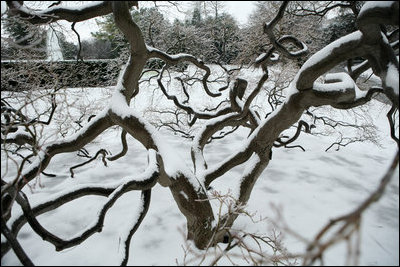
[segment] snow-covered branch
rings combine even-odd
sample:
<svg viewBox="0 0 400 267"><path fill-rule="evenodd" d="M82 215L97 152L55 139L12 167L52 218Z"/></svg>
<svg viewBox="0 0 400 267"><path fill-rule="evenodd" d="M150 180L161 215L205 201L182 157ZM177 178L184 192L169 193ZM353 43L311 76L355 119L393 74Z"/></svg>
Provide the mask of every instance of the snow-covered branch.
<svg viewBox="0 0 400 267"><path fill-rule="evenodd" d="M70 22L78 22L87 20L96 17L108 14L112 12L111 3L113 2L106 1L102 1L83 5L79 7L69 7L55 6L48 8L44 10L36 10L29 8L25 6L19 1L6 1L9 9L10 14L14 16L19 16L23 19L28 21L33 24L44 24L54 22L60 20L66 20ZM138 1L127 1L129 7L135 6L138 7Z"/></svg>
<svg viewBox="0 0 400 267"><path fill-rule="evenodd" d="M16 218L13 224L12 231L15 236L17 235L19 230L23 225L27 221L35 232L45 240L51 243L55 246L57 251L63 250L81 243L95 233L102 230L106 213L111 208L121 195L133 190L140 190L147 192L156 184L159 174L159 165L157 161L157 153L153 150L149 150L149 164L145 171L141 174L132 178L123 179L119 182L115 182L111 184L106 184L102 186L94 185L82 185L59 193L53 198L42 203L37 204L31 209L28 199L24 196L17 193L16 200L23 210L23 215ZM99 210L97 218L84 230L77 234L73 237L65 240L49 232L37 221L36 216L55 209L69 202L81 197L90 195L98 195L107 196L107 199ZM142 220L145 215L141 210L139 218Z"/></svg>
<svg viewBox="0 0 400 267"><path fill-rule="evenodd" d="M398 24L398 2L365 4L358 16L358 30L343 37L322 48L305 62L296 75L285 74L283 86L274 80L266 84L270 74L276 79L275 70L269 68L281 56L285 57L283 64L288 60L298 59L309 51L302 41L291 35L276 36L277 24L283 22L288 3L284 1L270 22L264 24L264 31L273 45L267 50L269 43L253 54L264 52L256 60L256 66L262 66L262 73L250 80L241 68L234 70L220 65L224 72L220 74L202 60L190 54L180 53L173 55L147 45L140 24L135 22L129 9L139 4L135 1L123 2L99 2L78 8L65 8L56 4L43 11L29 9L21 1L8 1L9 14L18 16L34 24L49 23L60 20L76 22L111 13L114 17L116 26L124 35L130 46L130 56L107 103L101 106L100 112L90 117L86 125L81 124L85 111L76 122L81 128L73 134L47 143L49 136L40 133L54 126L50 124L56 111L54 94L51 100L52 106L42 113L35 119L29 119L30 113L24 114L2 100L2 142L4 152L22 157L22 162L12 159L17 167L13 177L2 178L1 198L2 204L2 232L8 240L1 252L7 252L11 246L24 264L32 264L15 238L26 221L41 238L53 244L57 251L76 246L103 229L105 217L121 196L132 190L142 191L139 210L133 214L130 223L121 236L122 248L119 252L122 265L127 265L132 237L146 216L150 203L151 190L157 183L169 189L187 224L187 239L192 240L197 249L207 249L221 242L232 240L230 231L242 208L249 200L255 184L272 159L272 148L285 146L297 140L302 130L309 132L311 126L300 118L312 107L328 106L338 109L348 109L365 104L377 93L384 93L392 102L392 109L387 113L392 138L399 143L395 132L399 90L399 68L395 50L398 45L393 33L383 33L380 24ZM55 156L63 153L80 151L90 160L71 167L70 171L94 160L102 153L104 162L117 160L127 153L129 146L128 134L141 144L147 153L147 166L143 173L136 173L109 183L85 184L70 188L32 206L21 190L43 172ZM84 196L103 196L103 201L94 220L78 233L65 239L50 232L37 220L38 216ZM218 179L233 174L239 176L233 208L223 216L220 212L217 217L210 198L211 184ZM205 146L214 144L215 135L226 136L240 127L251 129L241 136L240 143L220 160L205 157ZM105 147L96 148L97 154L91 158L85 147L107 130L114 130L115 125L120 131L121 152L109 158ZM172 146L159 128L165 126L173 129L181 125L189 128L187 136L193 139L189 149L179 150ZM358 76L369 67L382 81L382 88L365 86L360 90L356 82ZM152 90L161 97L151 99L158 107L145 107L144 116L136 107L147 92ZM378 189L356 213L343 218L345 222L358 218L363 210L382 194L383 189ZM321 15L338 6L355 9L355 4L329 4L313 11L314 15ZM199 107L194 104L197 86L211 104ZM148 29L151 43L156 43L155 31L158 20L152 20ZM327 73L347 60L349 72ZM365 62L353 68L352 60L358 56ZM16 202L23 209L15 211L10 221L11 209ZM291 138L284 132L295 125L297 129ZM24 156L16 145L27 147L30 155ZM324 251L313 245L311 258ZM184 99L167 86L174 83ZM175 68L189 64L190 68L176 73ZM348 138L344 137L333 145L343 146ZM165 103L173 105L164 111L157 108ZM153 112L159 117L148 119L145 112ZM160 114L172 117L173 123L166 122ZM162 126L157 128L152 120L157 120ZM187 129L177 129L179 133L186 134ZM49 118L47 122L39 119L43 115ZM327 123L323 117L313 117L314 121L319 119ZM384 178L381 183L387 185L388 179ZM223 46L224 54L230 49ZM153 67L161 68L151 73ZM150 66L151 70L144 70L145 66ZM223 132L226 127L234 128ZM243 169L236 173L236 167ZM154 77L158 82L152 84ZM8 229L7 220L12 227Z"/></svg>

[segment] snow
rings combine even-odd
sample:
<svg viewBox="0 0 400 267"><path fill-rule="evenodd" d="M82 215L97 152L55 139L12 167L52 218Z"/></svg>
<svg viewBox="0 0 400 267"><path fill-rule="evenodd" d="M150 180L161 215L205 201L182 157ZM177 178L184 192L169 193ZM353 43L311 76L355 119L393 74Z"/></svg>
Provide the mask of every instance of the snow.
<svg viewBox="0 0 400 267"><path fill-rule="evenodd" d="M383 32L381 32L381 36L384 42L384 43L389 44L389 42L386 36Z"/></svg>
<svg viewBox="0 0 400 267"><path fill-rule="evenodd" d="M318 83L316 80L313 85L313 90L324 92L328 92L337 91L344 92L348 90L354 89L355 84L351 77L346 73L342 72L343 73L330 73L326 74L325 79L325 83Z"/></svg>
<svg viewBox="0 0 400 267"><path fill-rule="evenodd" d="M41 15L45 13L48 13L61 7L72 11L81 11L87 8L89 8L97 6L103 2L104 1L91 1L90 3L86 3L75 7L68 6L58 5L45 9L44 12L31 11L32 14L36 14Z"/></svg>
<svg viewBox="0 0 400 267"><path fill-rule="evenodd" d="M301 42L301 43L303 47L303 48L297 51L295 51L289 52L294 56L295 56L299 55L308 51L308 49L307 45L303 42ZM293 37L290 35L284 35L280 37L280 39L284 39L288 38L292 39Z"/></svg>
<svg viewBox="0 0 400 267"><path fill-rule="evenodd" d="M357 31L340 38L337 40L331 43L310 57L303 65L294 79L295 84L297 84L297 81L300 75L303 71L320 62L331 54L334 49L339 47L344 43L361 39L362 35L361 31Z"/></svg>
<svg viewBox="0 0 400 267"><path fill-rule="evenodd" d="M25 174L30 172L34 169L40 166L41 163L43 159L44 159L46 154L45 153L42 149L41 151L39 151L35 158L35 160L29 165L23 169L24 173L23 171L22 178L24 175Z"/></svg>
<svg viewBox="0 0 400 267"><path fill-rule="evenodd" d="M142 213L143 211L144 200L142 198L139 202L140 207L138 211L132 216L129 218L131 219L127 220L131 222L131 225L129 227L125 228L125 231L120 234L121 245L122 249L120 250L119 251L120 262L122 262L125 256L126 247L125 244L125 239L126 241L128 237L132 228L133 228L139 219L141 211Z"/></svg>
<svg viewBox="0 0 400 267"><path fill-rule="evenodd" d="M146 46L147 50L150 52L156 51L161 53L165 53L160 50L151 46L147 45Z"/></svg>
<svg viewBox="0 0 400 267"><path fill-rule="evenodd" d="M254 224L247 216L239 216L233 227L235 230L270 235L273 229L283 233L283 244L292 252L304 252L307 245L277 227L282 223L271 206L276 207L289 227L309 240L331 219L349 212L362 202L377 186L397 150L397 145L390 137L390 131L386 116L390 107L376 100L372 100L362 108L351 111L343 111L326 108L319 109L318 117L323 115L350 123L361 123L368 116L377 128L377 144L370 142L354 143L336 150L324 150L338 138L337 132L318 124L314 131L323 128L321 134L313 135L302 133L293 144L301 144L306 150L282 148L274 148L271 161L256 183L246 209L251 214L255 213L255 219L262 217L267 219ZM31 187L23 189L33 208L46 200L56 198L63 192L69 192L88 185L105 187L114 189L133 180L144 179L156 169L156 150L146 150L137 140L127 135L129 150L125 156L104 166L100 158L75 170L75 178L70 178L69 167L85 160L73 153L66 153L54 156L46 171L58 175L51 178L42 175L30 183ZM103 231L95 234L78 246L57 253L54 246L44 241L34 233L28 224L22 227L18 239L36 265L120 265L123 241L142 209L141 191L131 191L119 198L105 216ZM153 189L149 211L131 241L129 265L175 265L183 262L184 254L182 248L193 243L185 241L186 229L186 220L179 210L169 189L156 184ZM360 265L399 265L399 180L397 175L392 178L382 198L368 209L362 217L361 228L361 250ZM192 173L190 153L192 141L171 134L150 124L159 120L160 116L144 117L148 108L167 106L169 102L160 94L140 96L130 104L129 112L135 111L140 118L149 120L148 127L165 162L167 172L170 176L184 170L193 184L200 185ZM41 215L37 218L45 228L61 237L72 237L91 224L107 198L96 196L90 196L77 199L53 211ZM249 130L240 128L236 132L205 147L204 158L213 168L247 146ZM69 89L70 98L77 98L73 105L94 106L101 110L99 117L110 108L104 106L105 100L119 104L123 96L105 88L91 88L89 95L87 89ZM235 167L210 185L220 193L237 192L242 174L248 172L257 162L257 156L253 155L248 163ZM85 147L92 155L101 147L113 153L120 152L120 129L112 127ZM325 265L345 265L346 245L339 244L326 252L324 260ZM22 265L11 250L2 259L2 266ZM1 175L8 182L17 176L12 167L5 173L5 158L2 151ZM71 121L80 117L79 109L70 111ZM14 208L11 221L21 214L21 208ZM212 249L203 264L209 264L213 255ZM229 260L223 258L218 265L232 265ZM250 80L261 73L245 73ZM283 133L292 136L296 129L290 128ZM205 101L200 92L192 99ZM233 258L240 265L249 265L243 260ZM358 130L348 129L344 134L353 134ZM266 123L277 111L261 122ZM241 254L240 250L232 249L232 253ZM212 201L213 207L219 205L218 201ZM128 110L123 109L120 114L128 114ZM187 260L194 259L194 255L188 255ZM192 261L194 266L201 259ZM147 91L152 92L152 84ZM274 225L271 221L277 221L278 225Z"/></svg>
<svg viewBox="0 0 400 267"><path fill-rule="evenodd" d="M184 198L188 200L189 199L186 193L182 191L180 193Z"/></svg>
<svg viewBox="0 0 400 267"><path fill-rule="evenodd" d="M138 116L138 114L133 114L134 110L130 108L127 104L125 97L122 93L121 90L116 90L111 99L110 106L110 108L112 111L123 119L132 115L134 116Z"/></svg>
<svg viewBox="0 0 400 267"><path fill-rule="evenodd" d="M169 56L174 60L184 57L192 57L192 55L185 53L177 53L179 54L171 55Z"/></svg>
<svg viewBox="0 0 400 267"><path fill-rule="evenodd" d="M370 9L377 8L388 8L392 6L395 2L396 1L367 1L362 7L360 11L358 16L360 17L365 12Z"/></svg>
<svg viewBox="0 0 400 267"><path fill-rule="evenodd" d="M31 137L29 133L26 131L24 126L18 126L17 129L17 131L13 132L7 133L7 138L13 139L18 137L19 136L27 136L25 137L29 138ZM5 137L2 132L1 134L2 138L6 138Z"/></svg>
<svg viewBox="0 0 400 267"><path fill-rule="evenodd" d="M363 91L359 89L357 85L354 86L355 92L355 97L354 101L355 100L362 98L366 96L368 92L367 90Z"/></svg>
<svg viewBox="0 0 400 267"><path fill-rule="evenodd" d="M169 58L170 56L172 60L176 60L183 57L193 57L193 55L185 53L177 53L179 54L170 55L168 54ZM156 48L146 45L147 50L151 53L151 52L155 51L160 53L162 54L166 54L166 53ZM199 59L197 59L197 61L202 61Z"/></svg>
<svg viewBox="0 0 400 267"><path fill-rule="evenodd" d="M266 54L267 53L263 53L261 54L256 58L255 62L257 62L263 58Z"/></svg>
<svg viewBox="0 0 400 267"><path fill-rule="evenodd" d="M176 177L179 173L183 173L187 175L190 173L187 166L181 156L179 151L177 151L175 147L171 146L166 140L167 137L164 134L155 133L152 135L159 150L159 152L162 156L164 163L164 167L167 174L171 177Z"/></svg>
<svg viewBox="0 0 400 267"><path fill-rule="evenodd" d="M270 60L273 61L277 61L279 58L280 57L278 53L272 53Z"/></svg>
<svg viewBox="0 0 400 267"><path fill-rule="evenodd" d="M386 77L385 79L386 85L392 88L393 88L394 92L398 97L399 95L399 74L398 70L394 64L393 63L389 63L388 65Z"/></svg>
<svg viewBox="0 0 400 267"><path fill-rule="evenodd" d="M69 7L67 8L71 10L75 10L79 11L93 7L94 7L100 4L105 1L92 1L94 2L86 3L78 7L72 8L73 7Z"/></svg>

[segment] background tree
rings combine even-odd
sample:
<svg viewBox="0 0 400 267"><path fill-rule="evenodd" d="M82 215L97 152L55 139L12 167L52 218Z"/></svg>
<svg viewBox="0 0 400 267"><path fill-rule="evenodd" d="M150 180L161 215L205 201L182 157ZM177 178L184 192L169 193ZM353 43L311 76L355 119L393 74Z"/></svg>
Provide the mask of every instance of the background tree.
<svg viewBox="0 0 400 267"><path fill-rule="evenodd" d="M71 60L76 59L78 51L77 45L67 40L66 36L65 35L61 33L62 34L57 34L57 36L63 56L64 60Z"/></svg>
<svg viewBox="0 0 400 267"><path fill-rule="evenodd" d="M110 59L115 58L114 50L112 47L112 43L108 41L106 41L99 39L92 39L88 40L83 40L81 43L82 48L81 55L83 59Z"/></svg>
<svg viewBox="0 0 400 267"><path fill-rule="evenodd" d="M160 12L156 7L148 8L142 8L138 11L131 11L133 19L143 31L144 37L147 44L158 49L164 50L170 53L190 53L201 58L206 62L232 63L236 58L240 50L238 46L239 34L239 28L234 18L223 11L223 5L219 2L212 3L206 2L196 2L193 8L190 12L189 19L184 22L176 20L171 24ZM112 16L106 16L104 20L97 20L100 30L92 35L97 39L110 41L114 52L114 57L120 54L120 47L127 47L127 43L115 25ZM218 16L205 16L210 12Z"/></svg>
<svg viewBox="0 0 400 267"><path fill-rule="evenodd" d="M238 44L240 39L239 32L239 28L236 21L231 15L224 13L215 18L210 16L204 20L204 26L198 30L203 34L205 40L211 40L212 46L208 48L209 54L205 61L209 63L216 63L229 64L233 62L236 58L240 50L240 48Z"/></svg>
<svg viewBox="0 0 400 267"><path fill-rule="evenodd" d="M199 6L195 6L193 10L193 12L191 20L191 25L195 26L196 27L200 27L202 23L202 18L200 10L200 8Z"/></svg>
<svg viewBox="0 0 400 267"><path fill-rule="evenodd" d="M123 48L127 46L127 42L124 37L115 25L113 15L107 15L100 19L96 19L97 24L99 27L99 31L92 33L92 36L96 39L100 40L104 43L110 43L111 47L111 58L117 58L121 53Z"/></svg>
<svg viewBox="0 0 400 267"><path fill-rule="evenodd" d="M166 44L166 38L162 38L165 34L166 36L170 30L171 26L157 8L153 7L151 8L142 8L138 11L133 9L131 12L133 19L143 31L144 37L147 44L159 49L167 49ZM107 42L111 44L111 48L113 52L111 58L117 58L121 53L122 49L128 47L128 43L115 24L114 19L112 15L108 15L101 19L96 20L100 30L91 34L97 39L103 41L103 43Z"/></svg>
<svg viewBox="0 0 400 267"><path fill-rule="evenodd" d="M4 29L6 36L2 36L2 45L4 44L5 51L3 48L1 54L3 59L18 59L17 56L22 56L20 52L22 46L26 52L23 56L23 59L42 59L46 58L46 33L43 27L35 26L20 20L13 18L8 18L3 20L2 21L2 26Z"/></svg>

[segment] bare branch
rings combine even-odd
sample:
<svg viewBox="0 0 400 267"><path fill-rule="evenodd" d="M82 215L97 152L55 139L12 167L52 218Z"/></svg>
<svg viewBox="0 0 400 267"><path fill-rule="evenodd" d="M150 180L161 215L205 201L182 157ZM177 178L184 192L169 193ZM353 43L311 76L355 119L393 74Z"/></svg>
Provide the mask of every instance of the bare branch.
<svg viewBox="0 0 400 267"><path fill-rule="evenodd" d="M149 165L143 174L136 179L130 179L120 184L115 184L110 187L110 186L99 187L100 191L97 191L96 188L84 187L78 190L74 189L60 196L56 200L51 200L42 204L38 205L36 209L31 209L27 198L17 195L16 201L21 205L24 212L24 216L34 231L45 240L52 243L56 248L57 251L63 250L81 243L96 232L101 232L106 214L120 196L125 193L132 190L149 190L156 184L159 173L155 150L149 152ZM37 220L35 217L35 213L43 213L55 208L76 198L92 193L99 194L97 193L103 194L107 192L108 196L108 199L100 210L97 219L83 232L68 240L64 240L47 231ZM18 223L13 231L17 233L24 222L20 218ZM141 218L143 219L144 213Z"/></svg>
<svg viewBox="0 0 400 267"><path fill-rule="evenodd" d="M391 137L397 144L399 147L399 137L396 136L395 126L394 124L393 117L397 109L396 109L393 105L387 114L387 117L389 122L390 128Z"/></svg>
<svg viewBox="0 0 400 267"><path fill-rule="evenodd" d="M202 60L200 60L193 56L188 54L180 54L174 55L172 56L166 53L154 48L148 46L147 48L149 55L150 58L155 57L161 59L167 63L167 65L173 65L182 62L187 61L193 64L206 72L203 77L202 81L203 87L205 91L209 96L216 97L221 95L221 93L220 92L216 93L212 93L209 89L207 84L208 78L209 77L211 72L208 66L206 66Z"/></svg>
<svg viewBox="0 0 400 267"><path fill-rule="evenodd" d="M117 160L118 159L122 157L127 153L128 149L127 142L126 138L127 132L126 130L122 130L121 137L122 147L122 151L116 155L112 157L108 157L107 159L111 161Z"/></svg>
<svg viewBox="0 0 400 267"><path fill-rule="evenodd" d="M83 59L81 55L81 51L82 47L79 33L75 30L75 26L76 22L73 22L71 25L71 29L73 30L76 35L78 39L78 47L77 58L77 62L79 62L79 60L83 61Z"/></svg>
<svg viewBox="0 0 400 267"><path fill-rule="evenodd" d="M310 132L310 127L305 121L301 120L300 120L298 124L296 132L294 136L288 140L286 141L282 141L281 138L278 138L276 141L280 144L275 144L274 142L274 147L280 147L285 146L285 147L289 144L295 141L300 135L302 127L306 128L305 129L305 132L308 133Z"/></svg>
<svg viewBox="0 0 400 267"><path fill-rule="evenodd" d="M74 174L73 169L84 166L85 165L93 161L94 160L101 154L103 155L103 159L102 159L105 166L107 166L107 164L105 160L105 156L109 153L104 149L100 149L95 155L95 156L89 159L89 160L79 164L75 165L72 167L70 167L71 178L75 177L74 176Z"/></svg>
<svg viewBox="0 0 400 267"><path fill-rule="evenodd" d="M30 258L28 257L16 238L10 231L6 224L6 223L3 217L1 217L1 233L5 236L7 240L11 245L18 258L24 266L34 266L34 265ZM2 247L3 249L3 245L2 243Z"/></svg>

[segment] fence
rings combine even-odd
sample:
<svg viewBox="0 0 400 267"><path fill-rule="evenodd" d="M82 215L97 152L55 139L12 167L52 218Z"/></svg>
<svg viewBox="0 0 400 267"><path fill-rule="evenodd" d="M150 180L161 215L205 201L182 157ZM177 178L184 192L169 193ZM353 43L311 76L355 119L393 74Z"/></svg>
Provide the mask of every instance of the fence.
<svg viewBox="0 0 400 267"><path fill-rule="evenodd" d="M42 89L53 88L54 86L61 87L103 87L116 85L119 72L121 67L117 60L89 60L82 62L78 62L71 60L53 62L42 60L37 60L1 61L1 90L10 91L18 91L31 90L35 88Z"/></svg>

